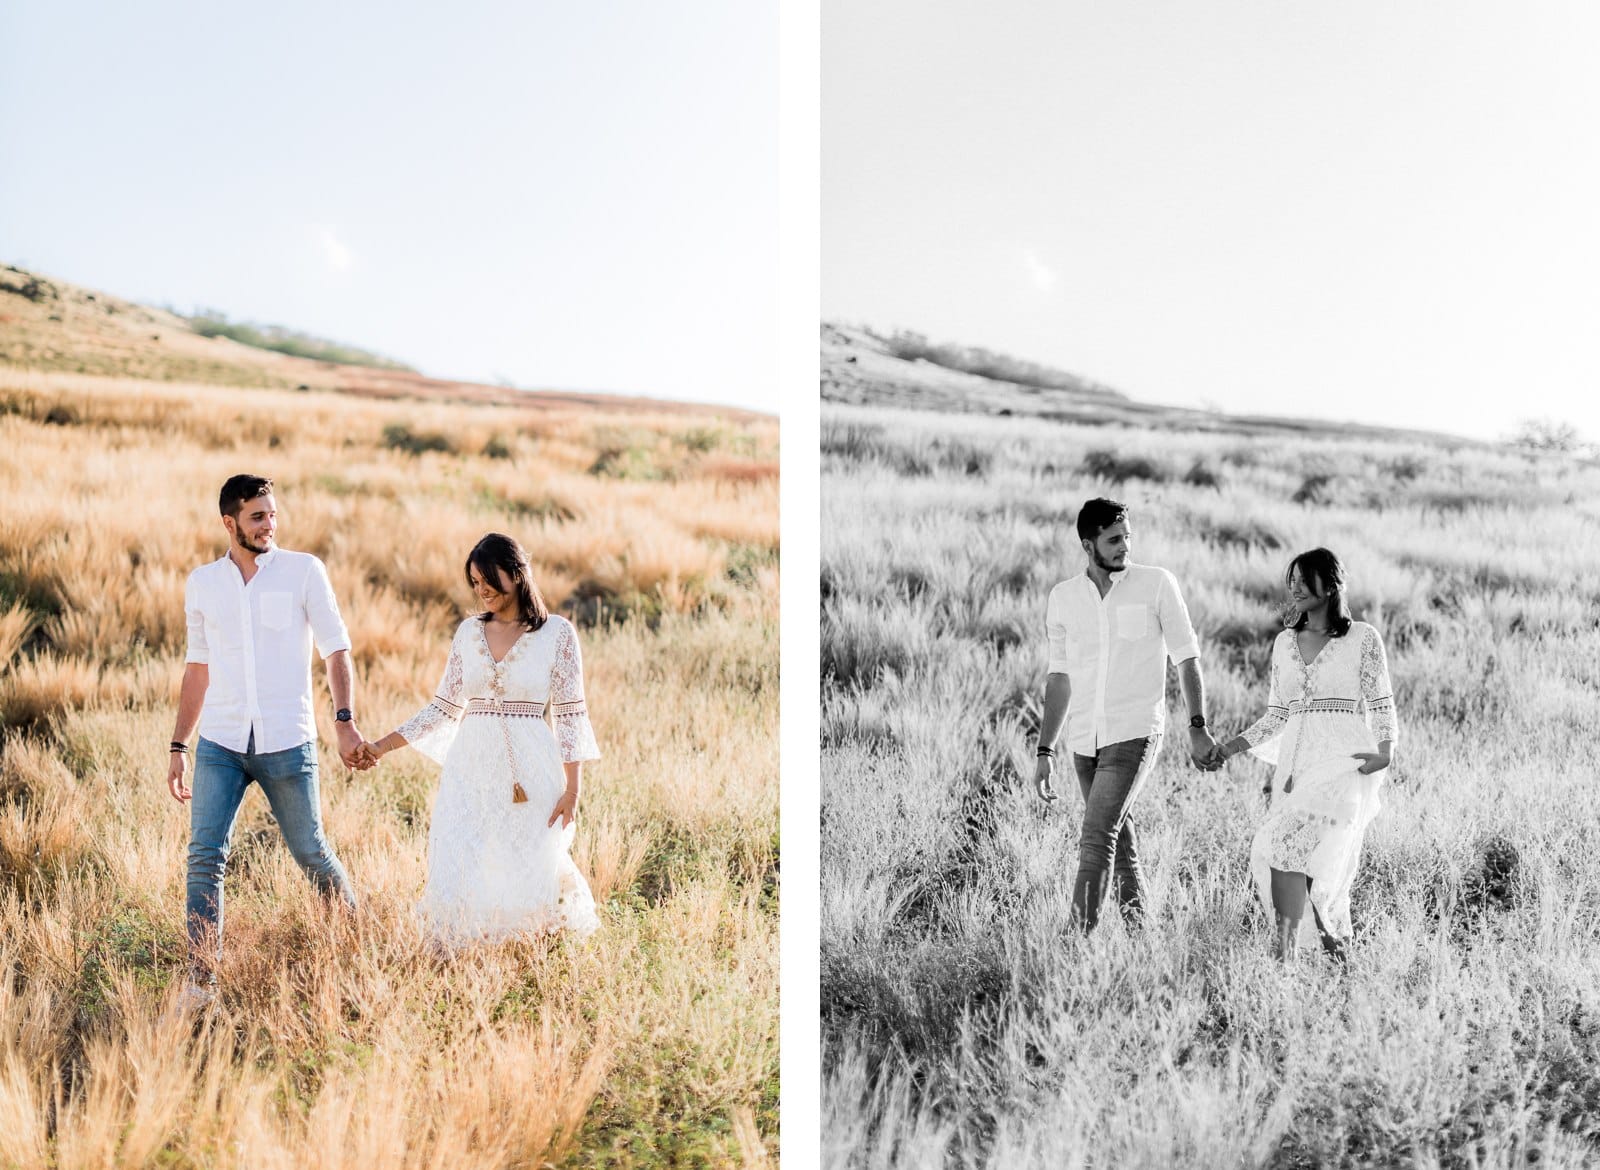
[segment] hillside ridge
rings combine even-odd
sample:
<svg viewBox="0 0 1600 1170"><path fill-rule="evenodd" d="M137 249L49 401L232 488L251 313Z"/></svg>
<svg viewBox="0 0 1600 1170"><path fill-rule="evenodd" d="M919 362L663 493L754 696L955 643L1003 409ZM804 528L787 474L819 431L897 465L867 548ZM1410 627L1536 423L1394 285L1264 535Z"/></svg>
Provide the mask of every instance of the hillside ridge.
<svg viewBox="0 0 1600 1170"><path fill-rule="evenodd" d="M821 328L821 398L825 402L895 407L942 412L1031 417L1084 424L1116 424L1165 430L1200 431L1251 436L1370 438L1469 448L1497 446L1487 441L1442 432L1283 416L1237 414L1137 401L1112 388L1076 375L1059 373L1060 384L1047 386L987 376L922 358L899 357L897 339L915 334L886 335L863 324L823 321ZM1043 369L1031 363L1014 362L1020 368ZM928 349L961 350L953 345Z"/></svg>
<svg viewBox="0 0 1600 1170"><path fill-rule="evenodd" d="M164 382L190 382L239 387L322 390L380 399L463 402L533 408L586 406L609 410L663 412L754 419L768 416L739 408L588 391L528 390L427 376L413 371L319 360L249 346L222 336L206 337L178 314L8 264L0 266L0 369L73 373Z"/></svg>

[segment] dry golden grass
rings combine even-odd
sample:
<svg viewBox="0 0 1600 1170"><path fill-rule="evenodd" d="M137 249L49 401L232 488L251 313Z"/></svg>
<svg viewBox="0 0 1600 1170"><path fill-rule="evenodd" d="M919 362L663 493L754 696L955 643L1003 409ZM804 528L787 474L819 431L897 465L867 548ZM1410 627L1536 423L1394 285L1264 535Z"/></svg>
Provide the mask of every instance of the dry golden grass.
<svg viewBox="0 0 1600 1170"><path fill-rule="evenodd" d="M458 1166L749 1165L777 1152L777 485L769 475L729 472L775 459L776 425L675 415L394 404L329 395L0 372L0 931L0 1166ZM246 798L230 868L222 995L215 1015L195 1031L162 1020L184 970L182 911L187 815L164 791L165 760L184 646L184 576L224 550L214 493L226 476L247 469L276 479L282 543L326 560L354 641L363 731L381 735L432 694L453 626L473 603L461 575L466 549L487 530L508 531L528 545L548 598L582 622L589 702L605 758L588 768L575 854L602 905L603 930L588 942L508 943L443 962L429 957L409 910L421 887L436 766L403 751L372 772L350 775L323 746L323 799L328 830L364 900L357 916L329 915L287 855L259 797ZM324 746L332 741L320 668L316 679Z"/></svg>

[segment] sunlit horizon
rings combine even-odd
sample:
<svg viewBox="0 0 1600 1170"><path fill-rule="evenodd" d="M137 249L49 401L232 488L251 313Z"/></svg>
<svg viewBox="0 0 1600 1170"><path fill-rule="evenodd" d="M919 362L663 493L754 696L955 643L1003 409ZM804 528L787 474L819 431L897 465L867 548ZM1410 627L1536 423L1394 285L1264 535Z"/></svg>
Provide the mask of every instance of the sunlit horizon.
<svg viewBox="0 0 1600 1170"><path fill-rule="evenodd" d="M0 19L0 155L17 181L0 186L0 260L147 306L219 310L235 321L284 327L391 357L429 376L519 387L598 392L777 411L777 6L710 0L689 21L667 8L551 5L461 5L446 14L412 0L380 9L333 8L292 0L264 22L256 12L222 7L198 20L190 7L164 0L151 7L96 6L93 21L71 8L11 5Z"/></svg>
<svg viewBox="0 0 1600 1170"><path fill-rule="evenodd" d="M1240 413L1335 419L1499 439L1530 419L1557 419L1600 441L1600 292L1591 276L1600 265L1600 159L1584 149L1600 90L1587 48L1600 40L1600 10L1568 1L1521 9L1472 0L1443 9L1361 2L1313 8L1231 0L1200 6L871 1L831 5L824 27L822 317L918 331L937 341L980 346L1070 371L1143 401Z"/></svg>

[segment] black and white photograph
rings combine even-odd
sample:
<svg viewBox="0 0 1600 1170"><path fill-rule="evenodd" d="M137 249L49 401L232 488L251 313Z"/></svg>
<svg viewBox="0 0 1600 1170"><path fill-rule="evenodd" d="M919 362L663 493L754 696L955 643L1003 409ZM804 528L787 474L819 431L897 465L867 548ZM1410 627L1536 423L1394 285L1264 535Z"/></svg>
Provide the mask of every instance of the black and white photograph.
<svg viewBox="0 0 1600 1170"><path fill-rule="evenodd" d="M821 1135L827 1167L1574 1167L1600 1164L1600 819L1592 730L1600 713L1600 234L1595 11L1578 5L985 4L826 3L822 38L820 939Z"/></svg>

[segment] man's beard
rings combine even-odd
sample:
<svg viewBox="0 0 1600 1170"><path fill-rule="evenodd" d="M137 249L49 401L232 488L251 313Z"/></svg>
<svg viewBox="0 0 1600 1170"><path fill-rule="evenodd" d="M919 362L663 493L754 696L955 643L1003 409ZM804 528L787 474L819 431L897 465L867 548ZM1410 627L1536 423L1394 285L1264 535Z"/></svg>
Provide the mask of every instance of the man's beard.
<svg viewBox="0 0 1600 1170"><path fill-rule="evenodd" d="M1093 549L1091 554L1095 563L1101 570L1109 573L1123 571L1119 567L1103 558L1097 549Z"/></svg>
<svg viewBox="0 0 1600 1170"><path fill-rule="evenodd" d="M263 555L269 551L267 541L257 545L241 533L237 533L236 539L241 548L254 555Z"/></svg>

